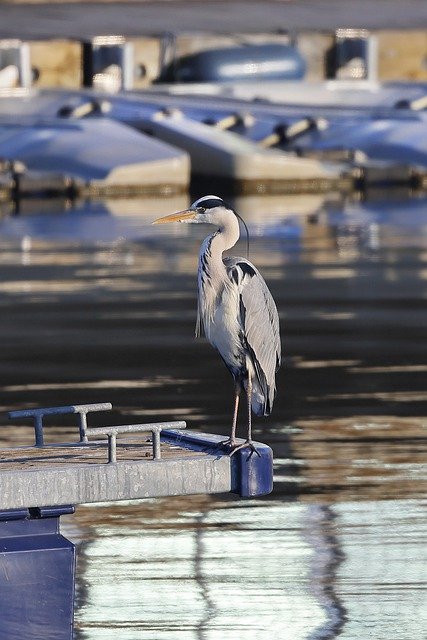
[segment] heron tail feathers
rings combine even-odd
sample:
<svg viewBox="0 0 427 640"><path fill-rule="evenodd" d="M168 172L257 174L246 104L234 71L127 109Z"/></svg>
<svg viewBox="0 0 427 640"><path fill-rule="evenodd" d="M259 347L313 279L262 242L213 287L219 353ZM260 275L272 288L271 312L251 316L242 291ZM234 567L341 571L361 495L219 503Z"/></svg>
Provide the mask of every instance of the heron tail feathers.
<svg viewBox="0 0 427 640"><path fill-rule="evenodd" d="M272 410L275 392L275 389L270 397L269 391L272 391L270 389L266 389L261 386L256 378L252 380L251 408L254 414L261 417L262 416L266 417L269 416Z"/></svg>

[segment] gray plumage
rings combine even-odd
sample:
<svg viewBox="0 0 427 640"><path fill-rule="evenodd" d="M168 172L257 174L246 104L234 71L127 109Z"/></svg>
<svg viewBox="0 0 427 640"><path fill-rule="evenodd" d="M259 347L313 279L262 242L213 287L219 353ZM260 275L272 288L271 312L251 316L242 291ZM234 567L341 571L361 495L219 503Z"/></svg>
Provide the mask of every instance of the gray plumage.
<svg viewBox="0 0 427 640"><path fill-rule="evenodd" d="M202 324L207 338L218 351L236 381L241 387L245 387L245 382L248 375L252 377L252 392L251 403L252 411L258 416L268 416L271 412L276 393L275 376L281 361L281 352L279 322L276 306L267 285L257 269L249 260L241 257L224 257L223 261L230 286L223 282L217 294L217 307L212 317L203 301L206 286L203 275L203 262L199 267L199 320L197 324L196 335L200 335L200 324ZM230 309L235 315L235 322L230 322ZM227 334L229 339L223 339Z"/></svg>
<svg viewBox="0 0 427 640"><path fill-rule="evenodd" d="M188 210L162 218L158 222L181 221L214 224L219 228L202 243L199 257L198 278L198 307L196 327L196 335L201 335L202 330L212 345L217 349L235 381L236 393L232 428L229 444L237 450L235 435L240 391L244 390L248 400L248 427L246 443L252 447L251 420L251 410L258 416L270 415L276 393L275 375L280 365L281 355L279 320L275 303L265 282L256 267L247 259L238 257L223 257L223 252L234 246L240 235L238 215L217 196L206 196L196 201Z"/></svg>

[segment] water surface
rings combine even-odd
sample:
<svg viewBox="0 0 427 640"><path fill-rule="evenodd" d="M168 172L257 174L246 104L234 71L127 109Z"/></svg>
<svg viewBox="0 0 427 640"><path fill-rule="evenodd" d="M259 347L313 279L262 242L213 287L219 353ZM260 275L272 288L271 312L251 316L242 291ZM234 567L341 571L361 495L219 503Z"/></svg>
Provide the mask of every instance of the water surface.
<svg viewBox="0 0 427 640"><path fill-rule="evenodd" d="M275 297L281 318L284 365L278 377L278 396L271 418L255 421L255 437L273 447L275 458L275 492L265 499L247 502L231 496L202 496L78 507L76 515L63 519L63 531L79 544L76 638L92 640L117 636L124 640L262 639L375 638L420 639L425 629L426 561L425 547L427 312L427 203L424 199L347 201L332 196L239 198L234 203L248 223L251 234L251 258L261 270ZM0 298L1 316L0 403L3 413L0 444L31 443L31 428L7 424L6 411L22 407L112 401L115 409L109 415L92 417L92 425L185 417L189 427L228 434L234 386L221 360L206 342L194 340L197 250L208 229L200 225L150 226L151 219L186 206L186 198L177 199L81 204L62 213L40 207L0 219ZM47 439L68 439L73 429L70 420L50 420ZM244 242L233 253L245 254Z"/></svg>

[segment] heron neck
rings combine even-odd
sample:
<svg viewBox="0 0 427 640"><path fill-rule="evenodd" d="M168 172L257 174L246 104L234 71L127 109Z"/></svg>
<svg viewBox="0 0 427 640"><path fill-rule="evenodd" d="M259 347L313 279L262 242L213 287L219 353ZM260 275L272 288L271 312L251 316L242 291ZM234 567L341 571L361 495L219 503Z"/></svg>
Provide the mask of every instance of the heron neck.
<svg viewBox="0 0 427 640"><path fill-rule="evenodd" d="M204 326L205 332L208 338L210 322L213 318L217 307L218 297L221 293L230 283L224 263L222 258L223 252L232 247L237 241L239 237L239 228L237 218L236 220L236 226L232 225L222 226L213 234L207 237L202 244L199 258L198 281L199 291L198 314L198 318L202 320Z"/></svg>
<svg viewBox="0 0 427 640"><path fill-rule="evenodd" d="M213 234L206 238L202 245L200 255L200 261L204 266L212 275L217 274L226 275L224 264L222 258L223 252L233 247L238 240L240 235L238 222L236 218L235 222L221 227Z"/></svg>

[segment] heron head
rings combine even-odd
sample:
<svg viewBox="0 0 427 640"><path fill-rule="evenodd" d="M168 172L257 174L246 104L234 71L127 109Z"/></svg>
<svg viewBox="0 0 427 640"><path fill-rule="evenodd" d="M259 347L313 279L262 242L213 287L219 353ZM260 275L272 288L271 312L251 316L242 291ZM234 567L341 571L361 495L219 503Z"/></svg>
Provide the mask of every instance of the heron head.
<svg viewBox="0 0 427 640"><path fill-rule="evenodd" d="M171 222L198 223L204 223L218 225L224 224L225 218L231 215L235 216L233 209L217 196L209 195L200 198L193 203L188 209L169 215L160 218L154 221L153 224L163 224Z"/></svg>

